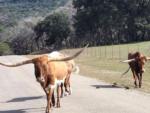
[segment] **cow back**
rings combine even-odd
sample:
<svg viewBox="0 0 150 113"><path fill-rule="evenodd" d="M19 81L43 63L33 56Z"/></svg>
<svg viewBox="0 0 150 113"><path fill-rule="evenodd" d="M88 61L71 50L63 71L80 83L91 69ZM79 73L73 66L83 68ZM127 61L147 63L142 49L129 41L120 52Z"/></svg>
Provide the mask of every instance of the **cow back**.
<svg viewBox="0 0 150 113"><path fill-rule="evenodd" d="M49 76L54 76L54 79L61 80L65 79L66 75L67 77L68 72L68 68L66 63L64 62L50 62L48 63L49 67L49 74L50 72Z"/></svg>

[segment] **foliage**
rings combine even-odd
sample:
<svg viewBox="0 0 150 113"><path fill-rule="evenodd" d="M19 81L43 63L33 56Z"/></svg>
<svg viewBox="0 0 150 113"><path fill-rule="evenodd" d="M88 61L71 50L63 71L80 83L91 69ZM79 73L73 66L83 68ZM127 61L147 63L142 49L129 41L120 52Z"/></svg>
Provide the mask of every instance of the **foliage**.
<svg viewBox="0 0 150 113"><path fill-rule="evenodd" d="M108 44L121 43L131 42L145 40L150 40L148 36L150 35L150 32L147 26L145 29L142 28L137 26L137 24L141 24L146 26L150 23L150 12L149 14L150 8L150 1L148 0L73 0L74 7L77 9L77 13L75 17L75 21L74 26L76 28L76 32L77 36L81 38L81 37L86 36L90 42L93 41L92 45Z"/></svg>
<svg viewBox="0 0 150 113"><path fill-rule="evenodd" d="M0 55L4 55L12 53L11 52L11 50L8 44L3 42L0 42Z"/></svg>
<svg viewBox="0 0 150 113"><path fill-rule="evenodd" d="M11 44L15 53L20 54L26 54L38 49L39 50L45 48L58 49L63 46L74 47L80 47L88 43L92 46L114 44L126 43L142 41L150 40L150 0L73 0L73 4L66 4L70 7L60 7L53 13L52 11L49 16L45 16L51 9L55 9L59 6L63 6L68 0L45 0L41 2L40 0L6 0L7 4L2 0L1 4L3 4L3 7L0 7L0 12L2 12L2 19L0 14L0 19L1 25L6 27L13 26L14 30L7 30L10 31L14 31L8 37L12 38L11 40ZM42 21L39 21L37 25L35 23L32 25L28 24L28 27L19 27L16 31L16 26L14 26L14 23L18 23L18 19L30 16L38 17L40 15L44 16ZM61 13L62 10L68 13ZM2 20L8 21L4 23ZM10 6L7 8L5 7Z"/></svg>
<svg viewBox="0 0 150 113"><path fill-rule="evenodd" d="M54 11L54 13L48 16L42 21L37 24L34 29L35 32L37 37L36 38L35 40L37 41L41 38L43 38L44 41L45 39L46 46L47 45L51 45L57 42L59 45L60 47L61 42L69 36L70 32L70 23L67 15L61 12L57 12L56 14ZM44 37L42 36L46 35L46 37L44 40Z"/></svg>
<svg viewBox="0 0 150 113"><path fill-rule="evenodd" d="M36 16L34 17L40 16L44 16L51 11L57 8L58 7L62 6L69 0L1 0L0 3L0 22L5 28L16 25L18 21L18 20L31 16Z"/></svg>
<svg viewBox="0 0 150 113"><path fill-rule="evenodd" d="M13 52L16 54L27 54L37 50L37 46L35 40L34 41L35 35L35 34L32 28L37 24L37 21L42 20L45 16L46 15L58 7L63 6L69 0L0 0L0 40L9 42ZM42 38L37 41L39 41L39 45L41 48L46 46L47 45L43 45L44 39L43 41Z"/></svg>
<svg viewBox="0 0 150 113"><path fill-rule="evenodd" d="M10 44L12 49L15 54L28 54L32 52L34 50L36 50L36 47L34 43L35 43L33 40L33 39L35 36L35 34L32 28L32 25L30 28L26 22L26 24L24 23L19 23L18 26L14 27L16 28L11 29L12 33L10 33L9 40Z"/></svg>
<svg viewBox="0 0 150 113"><path fill-rule="evenodd" d="M4 31L3 30L3 26L1 24L0 26L0 32Z"/></svg>

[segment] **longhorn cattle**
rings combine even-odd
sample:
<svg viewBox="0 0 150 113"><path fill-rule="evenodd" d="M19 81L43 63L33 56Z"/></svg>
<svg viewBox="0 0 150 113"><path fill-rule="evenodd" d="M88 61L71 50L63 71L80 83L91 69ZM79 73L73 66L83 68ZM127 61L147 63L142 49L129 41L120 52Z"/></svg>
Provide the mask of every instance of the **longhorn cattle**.
<svg viewBox="0 0 150 113"><path fill-rule="evenodd" d="M0 65L6 66L9 67L15 67L23 65L32 63L33 64L34 64L35 71L35 75L37 80L41 85L46 94L47 98L47 102L46 113L49 113L52 106L53 105L55 105L54 97L53 92L54 92L54 88L57 87L57 107L60 107L60 101L59 97L60 93L60 84L64 82L68 73L68 67L66 63L63 61L67 61L72 59L76 57L82 52L83 52L84 48L82 49L72 56L70 56L62 58L49 58L48 55L42 55L39 57L27 60L19 63L13 64L12 65L8 64L0 63ZM86 45L85 49L87 47Z"/></svg>
<svg viewBox="0 0 150 113"><path fill-rule="evenodd" d="M70 61L66 61L66 62L68 69L68 73L66 78L64 82L64 84L61 84L61 97L65 96L64 95L63 85L65 87L65 93L66 97L69 93L69 96L72 92L72 91L70 83L70 79L72 72L75 73L79 73L79 67L75 65L75 64L74 60L68 60ZM68 56L57 51L55 51L53 52L49 54L48 53L48 57L53 58L63 58Z"/></svg>
<svg viewBox="0 0 150 113"><path fill-rule="evenodd" d="M140 52L137 52L133 53L129 53L128 56L128 60L123 61L124 63L128 63L129 65L129 69L124 74L128 72L130 68L133 74L134 81L135 87L139 86L140 89L142 85L142 75L145 71L144 67L145 63L146 62L148 62L146 61L150 59L150 58L145 56L141 53ZM138 86L137 83L137 79L138 81Z"/></svg>

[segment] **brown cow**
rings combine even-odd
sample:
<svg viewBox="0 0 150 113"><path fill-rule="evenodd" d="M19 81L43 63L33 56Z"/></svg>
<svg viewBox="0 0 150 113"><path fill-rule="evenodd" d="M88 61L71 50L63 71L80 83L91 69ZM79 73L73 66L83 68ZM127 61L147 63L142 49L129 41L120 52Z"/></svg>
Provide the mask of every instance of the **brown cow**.
<svg viewBox="0 0 150 113"><path fill-rule="evenodd" d="M72 91L70 84L70 77L72 73L72 72L77 74L78 72L79 74L79 67L75 65L75 64L74 60L68 60L70 61L66 61L66 62L68 69L68 74L64 82L64 84L61 84L61 97L63 97L65 93L66 97L68 94L71 95ZM68 56L57 51L53 51L55 52L52 52L49 54L48 55L49 58L63 58ZM64 94L63 85L65 88L65 92Z"/></svg>
<svg viewBox="0 0 150 113"><path fill-rule="evenodd" d="M84 49L79 50L77 53L72 56L67 57L63 58L50 58L46 55L43 55L40 57L35 58L18 63L10 65L2 63L0 63L0 65L6 66L9 67L15 67L23 65L32 63L33 65L34 63L35 71L35 75L37 80L41 85L46 94L47 98L47 102L46 113L49 113L50 111L51 106L55 104L54 100L53 102L54 96L53 94L55 86L57 86L57 107L60 107L60 102L59 98L60 92L60 85L65 79L68 73L68 68L66 63L64 62L57 62L60 61L67 61L72 59L78 56ZM85 49L87 47L86 45Z"/></svg>
<svg viewBox="0 0 150 113"><path fill-rule="evenodd" d="M145 71L144 66L146 61L150 59L150 58L145 56L139 52L134 52L136 53L129 53L128 56L128 60L123 61L123 62L128 63L129 63L129 68L126 73L128 72L131 67L131 70L133 74L134 82L136 88L137 86L137 81L138 79L139 83L138 85L140 89L142 85L142 75Z"/></svg>

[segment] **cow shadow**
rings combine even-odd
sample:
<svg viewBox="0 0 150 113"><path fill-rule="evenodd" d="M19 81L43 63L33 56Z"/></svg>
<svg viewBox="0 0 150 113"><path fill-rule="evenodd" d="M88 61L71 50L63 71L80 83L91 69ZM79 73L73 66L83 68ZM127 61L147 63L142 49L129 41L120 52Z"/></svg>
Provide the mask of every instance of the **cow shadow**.
<svg viewBox="0 0 150 113"><path fill-rule="evenodd" d="M33 112L43 112L44 113L45 109L46 108L41 108L43 107L39 108L32 108L22 109L12 110L8 110L0 111L0 113L28 113L26 112L31 110Z"/></svg>
<svg viewBox="0 0 150 113"><path fill-rule="evenodd" d="M44 96L34 96L30 97L24 97L14 98L6 102L6 103L15 102L22 102L30 100L34 100L38 99L45 98Z"/></svg>
<svg viewBox="0 0 150 113"><path fill-rule="evenodd" d="M107 89L112 88L123 88L121 87L116 85L112 85L110 84L108 85L92 85L90 86L97 88L95 89L105 88L109 88Z"/></svg>
<svg viewBox="0 0 150 113"><path fill-rule="evenodd" d="M0 111L0 113L23 113L27 112L21 109L17 110L12 110Z"/></svg>

